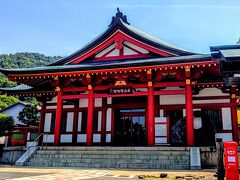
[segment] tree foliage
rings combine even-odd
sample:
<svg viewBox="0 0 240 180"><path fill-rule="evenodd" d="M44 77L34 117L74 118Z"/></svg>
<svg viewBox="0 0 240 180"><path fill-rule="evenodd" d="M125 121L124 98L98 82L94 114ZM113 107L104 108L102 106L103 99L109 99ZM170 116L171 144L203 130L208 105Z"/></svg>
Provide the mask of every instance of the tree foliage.
<svg viewBox="0 0 240 180"><path fill-rule="evenodd" d="M9 135L7 134L9 133L13 130L14 126L14 119L10 116L4 114L0 114L0 137L3 136Z"/></svg>
<svg viewBox="0 0 240 180"><path fill-rule="evenodd" d="M54 62L58 60L63 57L57 56L46 56L42 54L36 53L18 52L20 53L10 54L4 54L0 55L0 67L3 68L28 68L32 67L43 66ZM0 95L0 109L6 108L6 107L10 106L15 103L18 102L18 99L13 97L4 95ZM16 86L16 83L8 80L3 74L0 74L0 87L3 88ZM28 102L30 102L34 104L36 104L36 100L32 98L30 98Z"/></svg>
<svg viewBox="0 0 240 180"><path fill-rule="evenodd" d="M0 109L3 109L8 107L18 102L19 100L16 98L12 96L2 95L0 95Z"/></svg>
<svg viewBox="0 0 240 180"><path fill-rule="evenodd" d="M36 125L39 120L39 111L37 107L37 105L27 104L19 114L18 119L25 124L30 125Z"/></svg>
<svg viewBox="0 0 240 180"><path fill-rule="evenodd" d="M237 44L240 44L240 37L239 40L238 39Z"/></svg>
<svg viewBox="0 0 240 180"><path fill-rule="evenodd" d="M20 53L10 54L4 54L0 55L0 67L5 68L28 68L32 67L43 66L54 62L60 59L62 57L58 56L46 56L42 54L37 53L19 52Z"/></svg>

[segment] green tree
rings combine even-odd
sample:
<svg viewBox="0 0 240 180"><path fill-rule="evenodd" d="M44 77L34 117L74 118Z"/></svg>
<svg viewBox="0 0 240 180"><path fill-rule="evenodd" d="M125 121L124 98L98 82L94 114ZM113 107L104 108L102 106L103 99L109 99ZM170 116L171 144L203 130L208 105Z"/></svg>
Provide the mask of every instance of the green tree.
<svg viewBox="0 0 240 180"><path fill-rule="evenodd" d="M240 44L240 37L239 40L238 39L237 44Z"/></svg>
<svg viewBox="0 0 240 180"><path fill-rule="evenodd" d="M9 135L7 134L9 133L13 130L14 126L14 119L10 116L4 114L0 114L0 137L3 136Z"/></svg>
<svg viewBox="0 0 240 180"><path fill-rule="evenodd" d="M29 68L38 66L42 66L50 64L58 60L63 57L57 56L46 56L43 54L35 53L21 52L17 52L19 53L11 54L4 54L0 55L0 67L3 68ZM0 95L0 109L6 108L7 107L19 101L18 100L17 98L16 98L4 95ZM1 88L12 87L16 85L16 83L8 80L3 74L0 74L0 86ZM29 102L32 104L36 104L36 100L33 98L29 98L27 102Z"/></svg>
<svg viewBox="0 0 240 180"><path fill-rule="evenodd" d="M0 95L0 109L3 109L17 103L18 101L18 99L12 96L2 95Z"/></svg>
<svg viewBox="0 0 240 180"><path fill-rule="evenodd" d="M39 111L37 107L37 105L27 104L19 114L18 119L25 124L30 125L37 125L37 124L39 121Z"/></svg>
<svg viewBox="0 0 240 180"><path fill-rule="evenodd" d="M5 77L1 77L0 75L0 86L1 88L12 87L16 85L16 83L12 81L10 81Z"/></svg>

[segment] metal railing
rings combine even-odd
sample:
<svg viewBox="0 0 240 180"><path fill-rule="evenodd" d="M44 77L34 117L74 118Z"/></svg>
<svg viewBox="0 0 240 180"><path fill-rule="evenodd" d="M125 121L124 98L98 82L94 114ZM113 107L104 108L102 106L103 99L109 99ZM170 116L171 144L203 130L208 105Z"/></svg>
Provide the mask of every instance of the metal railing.
<svg viewBox="0 0 240 180"><path fill-rule="evenodd" d="M34 148L38 146L39 144L39 139L42 137L43 138L41 144L42 149L43 149L44 141L44 135L46 135L46 141L45 139L46 144L45 142L45 147L47 150L47 144L48 140L47 142L48 138L48 133L42 133L38 135L34 140L35 141L33 141L28 145L26 147L26 151L28 154L29 157L29 152L31 148Z"/></svg>

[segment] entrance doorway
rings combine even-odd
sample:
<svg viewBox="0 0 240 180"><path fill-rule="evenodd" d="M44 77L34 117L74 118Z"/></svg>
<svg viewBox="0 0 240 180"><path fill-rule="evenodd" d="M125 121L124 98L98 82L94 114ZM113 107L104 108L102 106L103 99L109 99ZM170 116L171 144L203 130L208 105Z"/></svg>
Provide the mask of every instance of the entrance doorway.
<svg viewBox="0 0 240 180"><path fill-rule="evenodd" d="M147 144L146 133L145 113L145 109L117 109L115 115L115 145L120 146L144 146Z"/></svg>

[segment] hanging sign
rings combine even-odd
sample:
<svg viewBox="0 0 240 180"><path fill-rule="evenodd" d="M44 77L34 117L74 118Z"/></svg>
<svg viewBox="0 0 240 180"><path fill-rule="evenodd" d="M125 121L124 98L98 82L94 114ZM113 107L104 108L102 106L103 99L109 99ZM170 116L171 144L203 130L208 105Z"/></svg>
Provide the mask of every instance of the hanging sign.
<svg viewBox="0 0 240 180"><path fill-rule="evenodd" d="M135 92L135 89L133 88L112 88L110 89L109 90L109 94L131 94Z"/></svg>

